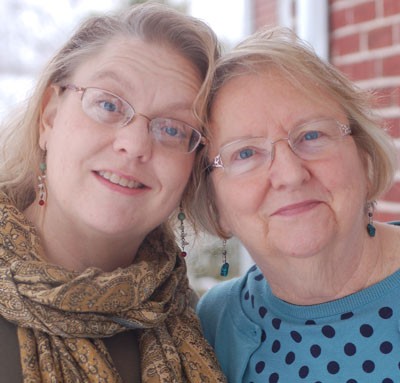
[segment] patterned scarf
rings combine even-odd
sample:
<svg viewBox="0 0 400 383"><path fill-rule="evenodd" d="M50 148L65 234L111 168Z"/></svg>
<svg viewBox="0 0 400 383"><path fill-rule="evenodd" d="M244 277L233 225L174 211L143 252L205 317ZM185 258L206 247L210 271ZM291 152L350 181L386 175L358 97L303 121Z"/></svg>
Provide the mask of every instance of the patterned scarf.
<svg viewBox="0 0 400 383"><path fill-rule="evenodd" d="M4 194L0 193L0 315L17 325L21 360L24 383L77 382L121 383L121 379L101 339L129 329L139 329L142 376L143 383L222 382L227 381L220 371L213 351L202 337L199 321L188 304L190 294L184 261L178 256L176 244L158 229L150 233L140 248L133 264L127 268L104 272L96 268L89 268L81 273L69 271L61 267L46 263L36 230L10 202Z"/></svg>

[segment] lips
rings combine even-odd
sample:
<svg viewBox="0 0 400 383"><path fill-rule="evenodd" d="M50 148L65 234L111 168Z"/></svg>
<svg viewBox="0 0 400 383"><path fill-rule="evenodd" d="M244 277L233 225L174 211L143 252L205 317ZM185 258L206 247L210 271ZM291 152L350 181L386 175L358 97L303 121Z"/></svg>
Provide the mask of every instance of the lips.
<svg viewBox="0 0 400 383"><path fill-rule="evenodd" d="M299 214L310 210L317 206L321 203L321 201L315 200L308 200L302 202L289 205L283 207L275 211L272 215L273 216L290 216Z"/></svg>
<svg viewBox="0 0 400 383"><path fill-rule="evenodd" d="M96 173L99 175L110 182L117 185L131 189L139 189L144 188L147 186L135 180L125 178L120 176L120 175L113 173L109 171L100 171Z"/></svg>

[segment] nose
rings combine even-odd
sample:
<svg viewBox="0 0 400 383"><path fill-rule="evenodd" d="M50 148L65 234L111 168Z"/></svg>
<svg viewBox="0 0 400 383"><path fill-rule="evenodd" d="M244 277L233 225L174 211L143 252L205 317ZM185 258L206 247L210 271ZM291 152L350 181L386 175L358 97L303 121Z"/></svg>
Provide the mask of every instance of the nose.
<svg viewBox="0 0 400 383"><path fill-rule="evenodd" d="M149 120L147 117L140 115L136 115L130 123L122 127L116 129L115 138L113 144L113 149L118 152L122 153L134 159L139 159L144 162L149 160L152 155L152 142L149 130Z"/></svg>
<svg viewBox="0 0 400 383"><path fill-rule="evenodd" d="M269 169L269 177L272 187L276 189L287 188L294 190L309 180L311 175L306 165L306 163L295 154L290 146L287 138L282 138L273 142L273 151L271 160L272 162ZM279 146L279 151L277 151L277 143L281 142L285 144Z"/></svg>

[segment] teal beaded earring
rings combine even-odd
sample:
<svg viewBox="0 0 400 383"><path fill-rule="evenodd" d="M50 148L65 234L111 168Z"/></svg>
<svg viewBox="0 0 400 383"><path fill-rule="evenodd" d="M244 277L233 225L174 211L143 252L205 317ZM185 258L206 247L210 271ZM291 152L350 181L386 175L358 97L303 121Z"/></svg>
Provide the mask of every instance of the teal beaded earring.
<svg viewBox="0 0 400 383"><path fill-rule="evenodd" d="M367 225L367 230L370 237L375 237L376 231L376 229L373 224L373 207L374 203L373 202L369 202L368 204L367 202L368 212L368 216L369 222Z"/></svg>
<svg viewBox="0 0 400 383"><path fill-rule="evenodd" d="M229 263L227 263L226 258L227 253L226 246L226 244L227 242L225 238L223 241L222 258L222 264L220 274L221 276L225 277L228 275L229 269Z"/></svg>
<svg viewBox="0 0 400 383"><path fill-rule="evenodd" d="M40 165L40 167L41 175L38 176L39 184L38 183L39 195L39 205L42 206L45 204L46 192L45 184L46 174L46 151L45 152L44 150L43 161Z"/></svg>
<svg viewBox="0 0 400 383"><path fill-rule="evenodd" d="M185 257L187 256L187 252L185 250L185 246L189 245L189 244L185 239L186 235L185 231L184 226L185 215L183 211L182 205L180 205L180 212L179 212L177 217L180 222L180 228L181 246L182 250L180 254L180 256L184 258Z"/></svg>

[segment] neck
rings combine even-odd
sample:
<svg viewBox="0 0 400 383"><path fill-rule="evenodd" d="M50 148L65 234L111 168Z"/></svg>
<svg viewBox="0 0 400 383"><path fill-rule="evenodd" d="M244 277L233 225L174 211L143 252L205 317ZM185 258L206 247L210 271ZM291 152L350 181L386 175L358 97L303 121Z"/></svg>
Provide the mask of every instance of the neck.
<svg viewBox="0 0 400 383"><path fill-rule="evenodd" d="M57 214L51 214L44 208L34 203L24 211L25 216L32 221L40 235L43 248L46 255L46 261L76 271L82 271L89 267L94 267L99 268L104 271L111 271L119 267L128 267L133 261L139 247L144 238L135 238L134 233L126 233L119 235L99 232L67 220L58 218Z"/></svg>
<svg viewBox="0 0 400 383"><path fill-rule="evenodd" d="M397 257L390 257L389 254L394 253L397 246L391 246L394 251L388 251L388 246L392 241L385 232L388 225L378 225L376 236L372 238L362 232L357 236L349 239L347 243L341 243L329 251L324 251L305 258L297 258L284 254L276 254L267 260L263 259L257 263L265 276L275 296L289 303L300 305L309 305L318 304L341 298L361 290L378 282L388 276L400 267ZM397 229L397 241L399 238L399 233Z"/></svg>

